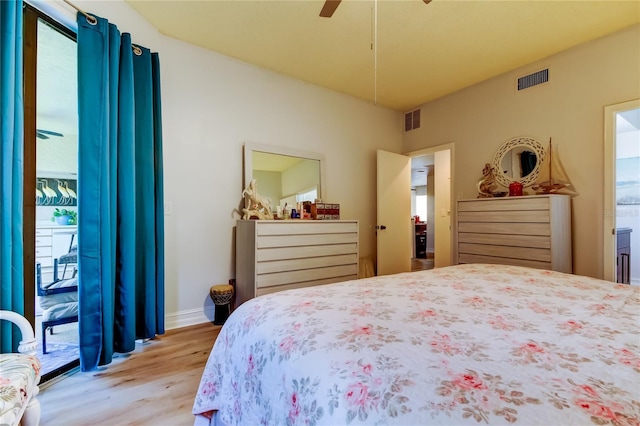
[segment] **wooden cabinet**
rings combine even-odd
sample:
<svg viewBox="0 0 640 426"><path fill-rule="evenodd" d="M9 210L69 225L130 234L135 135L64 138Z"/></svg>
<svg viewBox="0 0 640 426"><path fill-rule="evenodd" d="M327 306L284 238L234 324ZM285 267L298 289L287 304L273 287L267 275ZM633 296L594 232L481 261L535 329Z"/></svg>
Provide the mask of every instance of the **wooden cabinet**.
<svg viewBox="0 0 640 426"><path fill-rule="evenodd" d="M293 220L280 221L260 220L239 220L236 229L236 300L237 306L253 297L283 290L319 285L348 280L357 278L358 272L359 239L358 222L341 220L321 221Z"/></svg>
<svg viewBox="0 0 640 426"><path fill-rule="evenodd" d="M631 252L630 252L632 228L619 228L616 230L617 238L617 255L616 262L617 266L616 281L619 283L630 284L631 280L630 273L630 269L631 265L630 260Z"/></svg>
<svg viewBox="0 0 640 426"><path fill-rule="evenodd" d="M64 254L68 253L71 243L72 236L77 233L77 226L73 225L63 226L53 225L40 225L36 226L35 246L35 260L41 264L42 272L42 283L50 283L53 279L53 260ZM63 266L59 266L59 275L63 271ZM78 241L74 237L74 242Z"/></svg>
<svg viewBox="0 0 640 426"><path fill-rule="evenodd" d="M457 205L457 235L458 263L492 263L524 266L572 273L571 220L571 211L570 196L554 194L548 195L460 200Z"/></svg>

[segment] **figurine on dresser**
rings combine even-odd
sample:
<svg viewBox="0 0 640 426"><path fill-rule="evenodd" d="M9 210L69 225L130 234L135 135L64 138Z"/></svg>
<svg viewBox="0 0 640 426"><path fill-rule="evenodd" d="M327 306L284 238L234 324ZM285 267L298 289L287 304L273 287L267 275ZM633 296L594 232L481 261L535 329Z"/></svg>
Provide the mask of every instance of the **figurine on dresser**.
<svg viewBox="0 0 640 426"><path fill-rule="evenodd" d="M257 189L257 183L256 179L252 179L247 187L243 190L242 195L245 201L245 206L243 209L243 220L247 220L252 218L265 219L273 219L273 214L271 210L271 204L270 200L258 194Z"/></svg>
<svg viewBox="0 0 640 426"><path fill-rule="evenodd" d="M478 198L487 198L494 197L493 191L496 187L494 175L494 168L487 162L483 170L483 176L477 183L478 194Z"/></svg>

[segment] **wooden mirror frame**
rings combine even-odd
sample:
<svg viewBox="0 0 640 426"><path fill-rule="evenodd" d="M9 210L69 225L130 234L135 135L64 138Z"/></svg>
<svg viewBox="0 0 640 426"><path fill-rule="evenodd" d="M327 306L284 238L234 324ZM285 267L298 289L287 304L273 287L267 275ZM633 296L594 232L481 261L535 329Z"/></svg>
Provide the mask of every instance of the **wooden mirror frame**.
<svg viewBox="0 0 640 426"><path fill-rule="evenodd" d="M505 142L498 150L493 159L492 165L494 169L494 175L499 184L507 188L512 182L521 182L524 188L533 185L537 181L540 171L541 164L545 156L545 148L535 139L527 137L517 137ZM525 147L536 154L537 161L535 167L527 176L517 179L511 177L503 172L502 162L504 158L512 149L517 147Z"/></svg>

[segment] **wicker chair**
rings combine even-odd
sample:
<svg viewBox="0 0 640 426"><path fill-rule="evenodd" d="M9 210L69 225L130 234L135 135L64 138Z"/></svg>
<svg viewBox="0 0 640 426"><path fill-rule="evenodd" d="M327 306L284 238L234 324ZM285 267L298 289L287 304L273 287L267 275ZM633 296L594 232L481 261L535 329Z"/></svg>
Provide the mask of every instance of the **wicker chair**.
<svg viewBox="0 0 640 426"><path fill-rule="evenodd" d="M36 348L37 344L31 324L22 316L12 311L0 310L0 320L7 320L17 325L21 331L22 337L18 349L18 353L0 354L0 370L1 374L0 387L0 424L31 426L37 426L40 421L41 408L37 396L39 392L38 384L40 379L40 362L36 356Z"/></svg>

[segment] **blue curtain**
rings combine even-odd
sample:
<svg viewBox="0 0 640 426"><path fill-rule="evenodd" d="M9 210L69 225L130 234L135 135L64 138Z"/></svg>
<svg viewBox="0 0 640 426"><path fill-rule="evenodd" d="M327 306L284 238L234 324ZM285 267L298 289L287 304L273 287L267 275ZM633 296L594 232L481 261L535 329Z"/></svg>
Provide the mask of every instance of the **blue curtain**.
<svg viewBox="0 0 640 426"><path fill-rule="evenodd" d="M135 348L135 339L151 338L164 333L164 248L162 143L159 59L146 48L132 46L130 34L121 34L116 26L97 16L94 25L83 14L78 14L78 40L79 164L78 188L79 312L80 355L81 369L87 371L110 362L114 352L129 352Z"/></svg>
<svg viewBox="0 0 640 426"><path fill-rule="evenodd" d="M0 186L2 201L0 208L0 309L13 311L24 315L24 281L23 246L23 160L24 156L23 139L24 108L23 103L23 76L22 72L23 58L23 35L22 0L0 0L0 127L2 148L0 156ZM0 352L11 352L17 349L20 338L19 330L6 321L0 323Z"/></svg>

